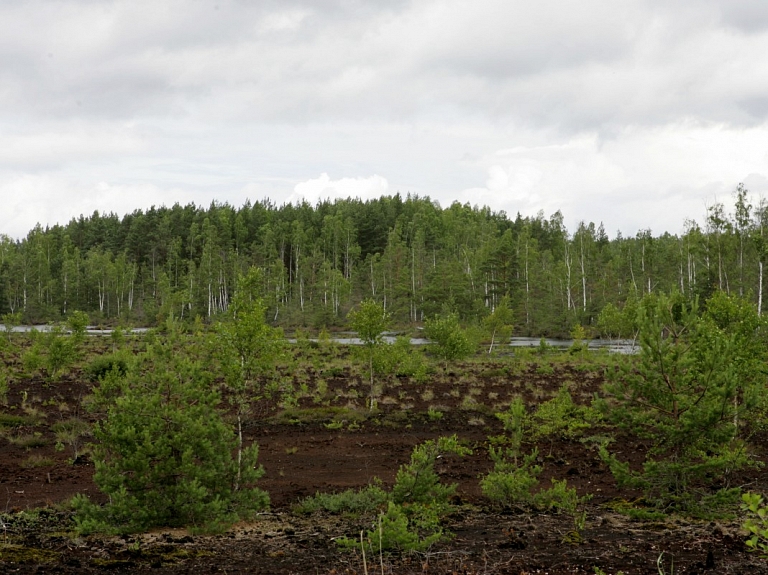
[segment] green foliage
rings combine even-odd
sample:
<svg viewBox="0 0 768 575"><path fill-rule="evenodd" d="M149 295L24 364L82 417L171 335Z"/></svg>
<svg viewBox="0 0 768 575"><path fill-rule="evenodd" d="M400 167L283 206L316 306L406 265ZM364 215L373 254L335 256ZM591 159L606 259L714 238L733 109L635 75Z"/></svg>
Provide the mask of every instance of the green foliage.
<svg viewBox="0 0 768 575"><path fill-rule="evenodd" d="M563 385L555 397L539 405L532 416L533 422L531 426L534 439L540 437L558 437L568 439L574 439L590 428L601 419L599 412L592 408L585 406L580 406L574 403L567 385Z"/></svg>
<svg viewBox="0 0 768 575"><path fill-rule="evenodd" d="M608 339L619 338L633 338L637 333L640 308L639 301L632 294L626 301L621 311L617 306L610 302L605 305L598 316L597 323L597 327L600 334Z"/></svg>
<svg viewBox="0 0 768 575"><path fill-rule="evenodd" d="M531 504L533 500L532 491L538 484L538 478L543 468L535 463L538 457L538 451L535 449L529 454L519 459L518 453L491 447L490 452L491 458L494 462L494 469L481 479L481 489L483 494L494 503L504 506L509 506L515 504Z"/></svg>
<svg viewBox="0 0 768 575"><path fill-rule="evenodd" d="M393 551L402 553L419 552L426 551L433 545L445 537L436 514L423 506L416 506L419 512L414 514L414 508L409 515L403 506L389 502L386 513L380 515L378 523L374 528L366 532L366 536L363 544L367 546L370 555L384 551ZM336 540L338 544L349 549L358 548L361 543L356 539L344 537Z"/></svg>
<svg viewBox="0 0 768 575"><path fill-rule="evenodd" d="M103 380L107 374L114 371L120 376L125 376L129 368L129 361L126 355L121 353L114 353L112 354L96 356L85 368L84 370L90 380L96 382Z"/></svg>
<svg viewBox="0 0 768 575"><path fill-rule="evenodd" d="M535 449L530 453L520 458L513 450L490 447L490 453L495 468L481 479L481 489L483 494L495 504L506 507L513 505L527 505L539 509L575 514L583 499L579 498L574 488L568 488L567 481L552 480L552 488L536 490L539 483L538 477L543 470L542 466L537 464L538 450Z"/></svg>
<svg viewBox="0 0 768 575"><path fill-rule="evenodd" d="M647 497L662 507L672 505L679 509L691 510L697 505L692 483L698 481L714 482L747 463L743 447L737 439L736 423L747 405L738 401L746 383L739 373L739 353L736 335L721 328L714 321L699 316L696 302L686 302L679 295L644 297L639 314L641 354L637 362L628 363L613 374L606 390L611 400L602 405L607 415L615 422L651 440L652 444L641 474L634 473L603 448L602 456L620 483L644 488Z"/></svg>
<svg viewBox="0 0 768 575"><path fill-rule="evenodd" d="M319 511L324 511L334 514L350 513L354 514L369 513L380 509L389 499L388 493L381 488L379 481L358 490L350 489L334 494L316 492L314 496L305 498L296 506L295 511L299 513L313 513Z"/></svg>
<svg viewBox="0 0 768 575"><path fill-rule="evenodd" d="M489 347L488 353L491 354L497 337L506 342L511 335L514 321L514 315L513 311L510 307L510 300L509 296L503 296L491 314L484 319L484 324L486 328L491 334L491 343Z"/></svg>
<svg viewBox="0 0 768 575"><path fill-rule="evenodd" d="M570 336L573 342L569 349L570 355L580 354L588 350L587 332L583 326L577 323L572 329L570 333Z"/></svg>
<svg viewBox="0 0 768 575"><path fill-rule="evenodd" d="M457 314L441 315L425 322L424 331L426 337L434 342L430 347L431 352L445 363L446 367L449 361L455 361L463 359L471 355L474 350L473 345L466 333L460 326Z"/></svg>
<svg viewBox="0 0 768 575"><path fill-rule="evenodd" d="M461 456L471 454L471 450L461 445L456 435L448 437L441 437L436 440L429 440L415 447L409 463L400 467L397 474L395 484L392 491L392 501L398 504L409 504L418 503L426 505L445 505L456 490L456 485L445 485L441 483L434 467L437 459L449 454Z"/></svg>
<svg viewBox="0 0 768 575"><path fill-rule="evenodd" d="M426 380L429 370L428 365L421 351L412 346L408 337L402 336L397 338L393 344L383 344L376 347L373 356L373 365L375 372L381 374L413 377L417 381L421 382Z"/></svg>
<svg viewBox="0 0 768 575"><path fill-rule="evenodd" d="M748 515L742 526L750 535L746 542L746 544L751 551L759 553L764 557L768 558L768 507L765 503L762 495L750 492L742 495L743 504L741 509Z"/></svg>
<svg viewBox="0 0 768 575"><path fill-rule="evenodd" d="M506 435L502 436L501 443L506 446L508 456L517 462L517 458L521 453L521 449L523 441L530 428L530 418L527 413L525 405L521 397L516 397L505 412L495 413L496 417L502 422Z"/></svg>
<svg viewBox="0 0 768 575"><path fill-rule="evenodd" d="M21 324L22 316L21 310L13 313L6 313L0 316L0 321L3 325L8 338L8 341L11 342L12 332L13 334L13 329Z"/></svg>
<svg viewBox="0 0 768 575"><path fill-rule="evenodd" d="M366 299L360 303L357 310L350 312L349 317L350 326L358 335L364 345L371 347L378 345L382 340L383 333L387 328L390 319L388 313L384 310L383 306L371 299Z"/></svg>
<svg viewBox="0 0 768 575"><path fill-rule="evenodd" d="M157 526L189 526L195 528L214 529L267 505L269 497L254 484L264 471L256 465L258 451L255 445L243 451L240 464L231 457L238 443L231 428L225 424L218 409L219 395L211 385L210 378L194 360L179 355L179 333L173 331L163 342L156 341L142 359L145 368L113 383L108 389L96 388L95 393L108 408L106 418L95 426L94 434L98 442L93 450L95 466L94 480L100 490L109 496L109 503L101 508L82 496L75 499L76 521L79 531L131 532Z"/></svg>
<svg viewBox="0 0 768 575"><path fill-rule="evenodd" d="M437 409L430 407L427 412L427 417L428 415L429 420L435 422L441 420L445 414L443 412Z"/></svg>
<svg viewBox="0 0 768 575"><path fill-rule="evenodd" d="M86 330L89 322L89 318L87 313L80 311L74 311L69 314L66 322L66 326L70 331L70 336L75 346L79 346L82 344L86 334Z"/></svg>
<svg viewBox="0 0 768 575"><path fill-rule="evenodd" d="M48 332L43 335L38 342L43 350L43 364L50 379L55 378L60 372L65 370L71 366L76 360L78 356L77 347L78 342L74 337L65 335L61 326L55 326Z"/></svg>
<svg viewBox="0 0 768 575"><path fill-rule="evenodd" d="M110 340L112 344L113 352L119 349L124 345L125 341L125 334L123 329L119 326L115 326L110 334Z"/></svg>
<svg viewBox="0 0 768 575"><path fill-rule="evenodd" d="M258 295L258 287L261 281L261 272L256 268L251 268L246 275L240 277L235 297L230 307L229 316L217 324L216 337L211 343L217 352L228 387L236 392L239 398L244 394L259 396L262 390L259 379L274 374L276 363L283 357L284 341L282 330L270 327L265 320L266 305Z"/></svg>
<svg viewBox="0 0 768 575"><path fill-rule="evenodd" d="M360 303L356 311L350 312L349 317L350 325L362 341L367 351L370 377L370 401L369 405L371 410L375 407L374 378L374 357L377 351L383 344L383 333L389 322L389 316L382 306L371 299L367 299Z"/></svg>

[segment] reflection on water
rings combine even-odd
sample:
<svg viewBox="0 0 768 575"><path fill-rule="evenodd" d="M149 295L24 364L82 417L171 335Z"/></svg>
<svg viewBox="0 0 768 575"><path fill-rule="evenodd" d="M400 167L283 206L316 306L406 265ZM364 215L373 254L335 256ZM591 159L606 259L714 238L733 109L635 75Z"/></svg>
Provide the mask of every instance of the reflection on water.
<svg viewBox="0 0 768 575"><path fill-rule="evenodd" d="M639 347L635 341L625 339L603 340L588 340L588 350L595 350L605 349L612 353L633 354L639 352ZM538 348L541 344L542 338L524 337L512 337L509 344L510 348ZM330 341L343 345L363 345L362 340L355 336L354 332L342 332L330 338ZM41 332L49 332L53 326L49 325L34 325L32 326L14 326L11 331L15 333L28 333L34 330ZM568 348L575 342L569 339L560 339L544 338L545 343L551 347L559 349ZM110 335L113 329L98 329L89 325L86 332L90 335ZM417 346L431 343L428 339L421 337L411 337L410 343ZM147 332L150 328L133 328L124 330L125 333L141 334ZM389 332L383 336L383 340L388 343L394 343L397 338L396 334ZM288 343L297 343L296 338L287 338ZM4 325L0 323L0 330L6 331ZM318 342L318 338L311 338L308 340Z"/></svg>

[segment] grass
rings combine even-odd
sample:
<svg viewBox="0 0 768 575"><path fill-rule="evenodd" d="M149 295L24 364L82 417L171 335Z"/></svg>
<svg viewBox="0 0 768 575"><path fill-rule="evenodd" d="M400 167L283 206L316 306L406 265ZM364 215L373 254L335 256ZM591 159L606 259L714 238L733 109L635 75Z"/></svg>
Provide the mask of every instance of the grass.
<svg viewBox="0 0 768 575"><path fill-rule="evenodd" d="M36 454L32 454L20 463L21 467L28 469L35 468L50 467L54 466L56 462L52 458Z"/></svg>
<svg viewBox="0 0 768 575"><path fill-rule="evenodd" d="M332 407L323 406L311 408L302 408L292 407L283 410L276 415L270 418L270 422L276 424L288 424L295 425L300 424L323 423L330 423L337 422L341 424L345 423L360 422L366 420L368 416L367 412L360 410L352 409L345 407Z"/></svg>
<svg viewBox="0 0 768 575"><path fill-rule="evenodd" d="M333 514L340 514L345 513L357 515L364 513L370 513L380 510L389 499L388 495L377 483L357 490L349 489L336 494L322 493L317 493L313 496L305 498L293 508L296 513L308 514L323 511Z"/></svg>
<svg viewBox="0 0 768 575"><path fill-rule="evenodd" d="M37 424L39 420L37 418L27 415L18 415L14 414L0 413L0 429L7 428L14 428L28 426L33 426Z"/></svg>
<svg viewBox="0 0 768 575"><path fill-rule="evenodd" d="M48 442L44 439L40 433L36 433L34 434L27 434L14 437L8 437L8 439L11 444L24 449L29 449L38 448L46 446Z"/></svg>

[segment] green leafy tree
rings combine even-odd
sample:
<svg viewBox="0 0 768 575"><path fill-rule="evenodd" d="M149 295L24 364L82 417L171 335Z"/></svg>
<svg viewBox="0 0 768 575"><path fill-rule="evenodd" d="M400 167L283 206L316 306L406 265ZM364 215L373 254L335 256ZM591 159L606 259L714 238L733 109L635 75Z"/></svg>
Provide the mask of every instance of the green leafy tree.
<svg viewBox="0 0 768 575"><path fill-rule="evenodd" d="M435 464L438 458L451 454L462 456L468 455L472 453L470 449L461 445L456 435L448 437L441 437L436 440L429 440L417 446L412 453L410 462L399 469L396 477L396 481L392 491L392 500L398 504L406 504L445 505L456 490L456 485L445 485L441 483L435 469Z"/></svg>
<svg viewBox="0 0 768 575"><path fill-rule="evenodd" d="M66 324L74 344L79 347L83 343L89 321L89 317L85 312L79 311L72 311L67 319Z"/></svg>
<svg viewBox="0 0 768 575"><path fill-rule="evenodd" d="M63 328L57 325L53 327L47 332L41 335L34 347L42 350L42 363L45 368L49 379L54 379L63 371L67 369L76 361L77 357L76 341L72 337L65 334Z"/></svg>
<svg viewBox="0 0 768 575"><path fill-rule="evenodd" d="M389 316L380 304L371 299L365 299L359 306L357 310L350 313L350 325L362 341L367 351L369 368L371 392L370 397L370 406L372 410L375 403L374 376L374 358L376 351L383 343L383 333L389 324Z"/></svg>
<svg viewBox="0 0 768 575"><path fill-rule="evenodd" d="M238 446L237 455L239 479L243 462L243 418L247 415L252 401L260 399L264 393L264 382L276 374L276 365L284 353L284 340L282 330L269 326L265 320L266 308L263 299L259 296L262 279L260 270L252 267L247 274L239 278L237 289L226 320L218 323L215 341L211 342L220 361L228 390L228 400L236 409Z"/></svg>
<svg viewBox="0 0 768 575"><path fill-rule="evenodd" d="M678 295L648 295L642 302L639 316L641 352L637 362L627 362L612 378L606 389L612 401L603 405L610 419L652 441L642 472L631 472L628 465L602 447L601 454L620 483L643 488L648 498L662 505L694 510L700 498L693 490L694 482L721 477L746 462L743 447L736 439L735 421L742 406L735 402L740 384L734 360L738 355L735 338L699 316L696 302L688 302Z"/></svg>
<svg viewBox="0 0 768 575"><path fill-rule="evenodd" d="M439 316L425 322L425 336L434 342L431 347L432 353L442 360L446 369L449 361L457 361L467 357L473 352L473 346L467 333L460 327L457 314Z"/></svg>
<svg viewBox="0 0 768 575"><path fill-rule="evenodd" d="M510 307L510 301L508 296L503 296L491 314L485 318L484 322L486 327L491 333L491 343L488 352L491 355L496 339L497 335L502 339L507 339L511 335L513 326L514 316L512 309Z"/></svg>
<svg viewBox="0 0 768 575"><path fill-rule="evenodd" d="M9 343L12 341L11 338L13 331L13 329L21 324L22 314L21 310L16 312L3 314L0 318L4 327L6 333L8 338Z"/></svg>
<svg viewBox="0 0 768 575"><path fill-rule="evenodd" d="M109 378L109 385L97 387L95 405L107 405L106 418L95 426L94 435L98 442L93 448L95 467L94 482L109 498L109 503L100 508L81 495L75 498L76 522L80 531L129 532L160 526L216 529L268 505L268 495L254 485L264 471L256 465L258 449L255 444L243 452L240 464L231 456L238 442L231 427L225 423L219 410L220 396L211 384L211 378L196 361L180 354L181 343L178 332L174 331L162 341L156 339L143 358L142 369L122 379Z"/></svg>

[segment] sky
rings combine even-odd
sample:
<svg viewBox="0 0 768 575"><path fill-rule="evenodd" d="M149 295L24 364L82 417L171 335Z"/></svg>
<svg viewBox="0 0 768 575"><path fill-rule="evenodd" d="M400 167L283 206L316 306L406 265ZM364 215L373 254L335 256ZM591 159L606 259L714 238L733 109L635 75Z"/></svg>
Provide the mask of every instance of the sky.
<svg viewBox="0 0 768 575"><path fill-rule="evenodd" d="M122 214L154 205L229 203L236 206L269 198L276 204L350 197L367 199L395 193L428 196L445 208L455 201L528 216L560 210L572 232L579 221L603 223L609 236L683 231L686 218L702 222L708 206L721 201L730 211L735 187L743 181L755 205L768 192L768 4L763 0L464 0L253 0L33 0L0 3L0 233L21 239L35 224L52 225L97 211Z"/></svg>

